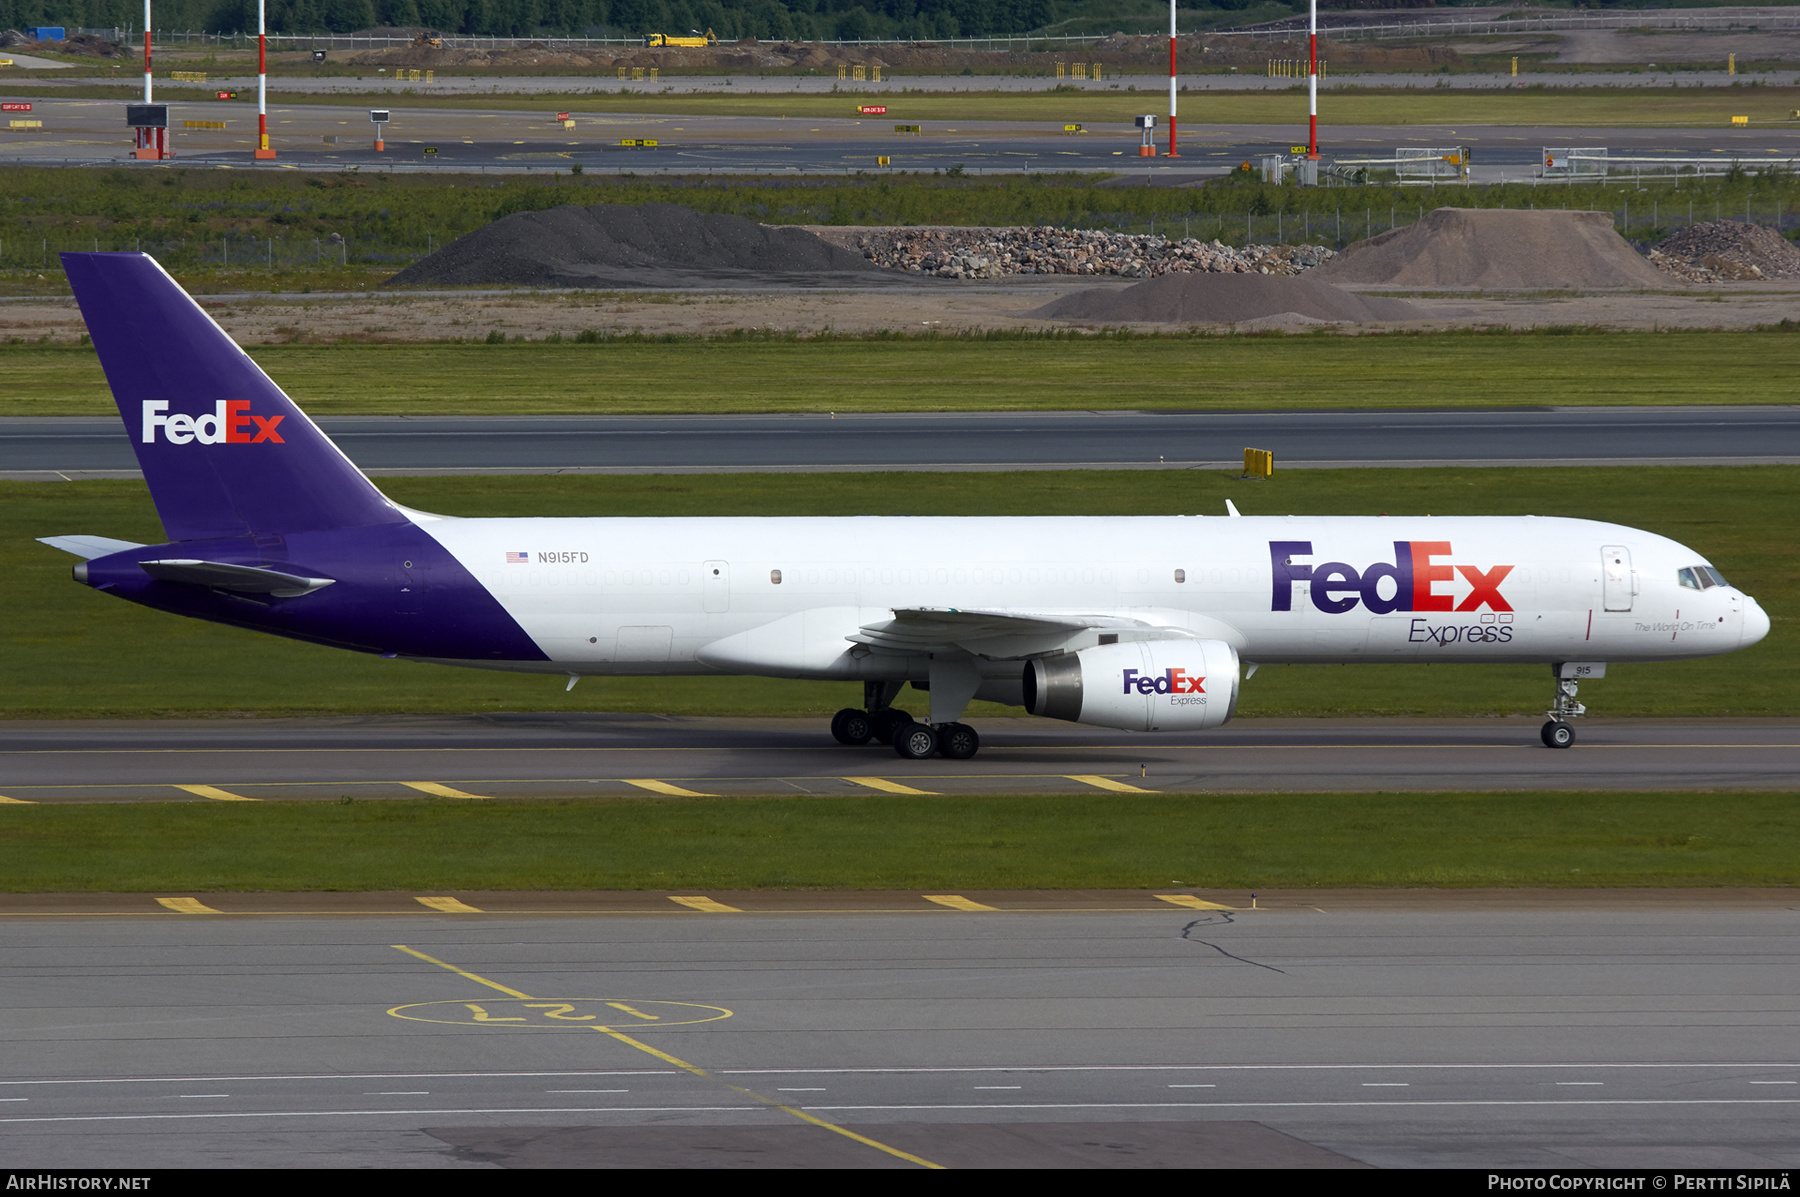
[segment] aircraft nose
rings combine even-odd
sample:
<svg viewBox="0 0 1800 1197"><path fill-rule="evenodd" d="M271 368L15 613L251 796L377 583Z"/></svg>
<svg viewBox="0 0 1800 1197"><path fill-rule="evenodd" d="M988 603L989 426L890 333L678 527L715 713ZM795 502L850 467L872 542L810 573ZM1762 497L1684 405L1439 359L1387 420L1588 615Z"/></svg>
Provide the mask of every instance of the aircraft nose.
<svg viewBox="0 0 1800 1197"><path fill-rule="evenodd" d="M1744 600L1744 609L1740 647L1746 647L1764 639L1770 630L1771 624L1769 617L1753 597L1745 595Z"/></svg>

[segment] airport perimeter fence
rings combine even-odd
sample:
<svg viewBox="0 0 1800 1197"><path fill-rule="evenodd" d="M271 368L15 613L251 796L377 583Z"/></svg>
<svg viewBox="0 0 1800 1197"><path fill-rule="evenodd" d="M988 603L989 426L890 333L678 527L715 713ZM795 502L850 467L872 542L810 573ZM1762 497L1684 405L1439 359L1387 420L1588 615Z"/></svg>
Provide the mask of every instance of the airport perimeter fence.
<svg viewBox="0 0 1800 1197"><path fill-rule="evenodd" d="M1754 13L1660 13L1654 10L1539 16L1512 14L1499 18L1454 18L1411 21L1359 20L1347 14L1332 14L1319 26L1319 34L1332 40L1501 35L1529 32L1635 30L1658 31L1766 31L1800 29L1800 11L1770 7ZM958 50L1039 51L1087 46L1105 40L1113 34L1049 35L1027 33L1007 36L918 39L823 39L807 43L845 47L867 47L928 45ZM445 48L473 49L645 47L646 37L487 36L439 34ZM269 33L271 49L380 49L414 45L412 37L322 33L310 34ZM1307 20L1302 16L1233 29L1186 30L1185 36L1232 37L1288 41L1307 32ZM255 34L237 31L152 30L155 41L184 43L201 42L243 49L255 44ZM139 35L134 26L109 29L80 29L75 31L124 42ZM765 44L807 39L763 39Z"/></svg>
<svg viewBox="0 0 1800 1197"><path fill-rule="evenodd" d="M202 238L162 239L94 236L71 238L0 236L0 269L60 273L60 252L147 252L171 270L216 269L258 270L287 272L360 266L402 269L444 246L445 240L428 233L420 234L417 244L380 238L288 238L235 234Z"/></svg>
<svg viewBox="0 0 1800 1197"><path fill-rule="evenodd" d="M1336 249L1421 220L1440 203L1369 205L1339 204L1238 212L1193 212L1155 217L1121 216L1099 224L1109 231L1138 235L1156 235L1175 240L1218 240L1229 245L1264 244L1278 245L1321 244ZM1615 230L1643 249L1693 224L1724 220L1768 226L1784 234L1800 226L1794 207L1781 200L1746 201L1743 210L1728 210L1723 201L1703 202L1657 198L1632 204L1629 200L1612 210Z"/></svg>
<svg viewBox="0 0 1800 1197"><path fill-rule="evenodd" d="M1800 12L1773 8L1758 10L1756 16L1739 13L1696 13L1668 14L1647 10L1540 17L1518 15L1496 19L1451 18L1410 21L1358 21L1336 14L1319 24L1318 35L1334 40L1491 35L1503 35L1527 32L1632 30L1679 31L1764 31L1800 28ZM1309 31L1306 18L1289 18L1240 29L1210 31L1209 36L1239 36L1255 39L1290 40Z"/></svg>
<svg viewBox="0 0 1800 1197"><path fill-rule="evenodd" d="M779 44L784 40L802 40L807 44L843 47L930 46L950 49L1043 52L1094 45L1111 35L1030 35L933 39L928 42L911 39L772 39L760 44ZM509 49L532 48L574 50L614 47L646 48L645 37L520 37L442 34L440 39L445 49ZM417 43L412 37L322 33L318 34L267 33L267 43L270 50L362 50L410 47ZM207 44L246 51L256 45L257 34L239 31L152 30L153 44ZM77 31L141 46L135 27L107 29L84 29Z"/></svg>

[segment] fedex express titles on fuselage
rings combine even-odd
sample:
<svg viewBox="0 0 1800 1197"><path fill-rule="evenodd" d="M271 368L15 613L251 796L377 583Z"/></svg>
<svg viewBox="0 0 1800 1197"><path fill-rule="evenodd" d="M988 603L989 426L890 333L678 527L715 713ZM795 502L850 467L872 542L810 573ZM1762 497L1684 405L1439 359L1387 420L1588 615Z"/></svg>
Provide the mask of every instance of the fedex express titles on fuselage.
<svg viewBox="0 0 1800 1197"><path fill-rule="evenodd" d="M831 728L841 742L890 741L902 755L972 755L979 738L958 720L975 697L1023 705L1033 713L1114 727L1156 730L1215 727L1231 717L1242 680L1261 662L1545 662L1557 668L1557 696L1544 742L1566 747L1576 681L1603 675L1605 662L1674 659L1733 651L1766 635L1768 617L1696 552L1664 537L1614 524L1556 517L1198 517L448 518L390 502L149 257L127 254L66 254L63 260L171 543L147 546L90 535L45 538L82 558L75 578L112 595L168 611L384 656L560 675L737 673L864 682L862 707L840 711ZM906 681L928 687L928 723L890 707Z"/></svg>

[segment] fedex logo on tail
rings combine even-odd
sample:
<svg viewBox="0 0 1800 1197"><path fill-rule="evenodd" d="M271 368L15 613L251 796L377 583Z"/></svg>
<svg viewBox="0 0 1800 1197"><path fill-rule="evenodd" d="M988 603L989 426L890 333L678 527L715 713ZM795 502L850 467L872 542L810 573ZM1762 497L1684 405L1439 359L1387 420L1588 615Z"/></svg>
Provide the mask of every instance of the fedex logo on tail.
<svg viewBox="0 0 1800 1197"><path fill-rule="evenodd" d="M158 440L158 429L169 444L285 443L276 428L285 419L285 415L261 416L250 413L251 400L218 400L214 412L196 416L182 413L168 413L169 400L147 400L142 402L142 443L151 444Z"/></svg>
<svg viewBox="0 0 1800 1197"><path fill-rule="evenodd" d="M1269 541L1273 578L1272 611L1291 611L1295 583L1308 582L1313 605L1324 614L1348 612L1360 602L1374 615L1400 611L1475 611L1484 606L1497 613L1514 610L1498 589L1514 567L1502 564L1485 570L1469 565L1440 564L1438 559L1453 556L1450 541L1394 541L1394 561L1369 564L1360 570L1349 563L1332 561L1315 565L1299 559L1313 556L1313 543L1304 541ZM1459 573L1472 588L1459 604L1452 595L1437 588L1453 584Z"/></svg>

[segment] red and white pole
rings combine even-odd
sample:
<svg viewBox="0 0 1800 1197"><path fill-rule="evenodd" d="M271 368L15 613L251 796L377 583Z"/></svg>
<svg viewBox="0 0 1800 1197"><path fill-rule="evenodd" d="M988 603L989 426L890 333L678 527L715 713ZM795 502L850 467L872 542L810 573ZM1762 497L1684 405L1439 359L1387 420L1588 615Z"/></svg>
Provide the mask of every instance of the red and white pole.
<svg viewBox="0 0 1800 1197"><path fill-rule="evenodd" d="M1317 63L1317 0L1310 0L1309 11L1309 132L1308 157L1317 159L1318 155L1317 130L1317 86L1318 82Z"/></svg>
<svg viewBox="0 0 1800 1197"><path fill-rule="evenodd" d="M145 25L143 38L144 68L144 103L148 104L152 102L152 86L151 13L151 0L145 0L144 9L144 21Z"/></svg>
<svg viewBox="0 0 1800 1197"><path fill-rule="evenodd" d="M1177 51L1176 0L1170 0L1169 79L1169 148L1166 156L1173 157L1179 156L1177 149Z"/></svg>
<svg viewBox="0 0 1800 1197"><path fill-rule="evenodd" d="M254 154L255 159L273 159L276 155L270 147L266 124L266 0L258 0L259 51L258 64L259 73L258 96L258 144Z"/></svg>

